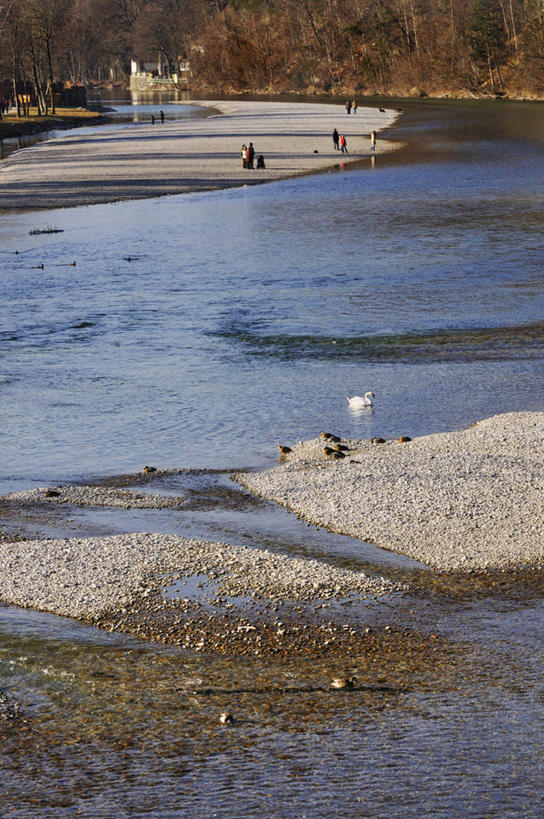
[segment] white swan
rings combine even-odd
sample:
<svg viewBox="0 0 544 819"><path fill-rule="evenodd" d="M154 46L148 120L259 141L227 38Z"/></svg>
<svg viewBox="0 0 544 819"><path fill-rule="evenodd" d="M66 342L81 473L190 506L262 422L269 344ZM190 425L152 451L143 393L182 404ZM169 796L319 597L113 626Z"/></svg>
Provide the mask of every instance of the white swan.
<svg viewBox="0 0 544 819"><path fill-rule="evenodd" d="M371 400L375 398L374 392L369 391L365 393L364 397L360 396L346 397L350 408L357 409L363 407L369 407L373 405L373 400Z"/></svg>

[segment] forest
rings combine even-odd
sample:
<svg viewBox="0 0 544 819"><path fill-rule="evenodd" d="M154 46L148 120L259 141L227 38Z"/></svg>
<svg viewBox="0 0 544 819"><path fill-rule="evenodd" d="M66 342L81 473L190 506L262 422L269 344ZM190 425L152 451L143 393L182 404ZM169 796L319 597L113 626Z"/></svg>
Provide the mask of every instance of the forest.
<svg viewBox="0 0 544 819"><path fill-rule="evenodd" d="M3 0L0 4L0 78L4 94L27 89L46 110L55 83L90 84L126 84L131 59L157 61L174 71L180 60L190 61L190 89L217 92L299 93L322 94L358 93L362 95L544 97L544 0Z"/></svg>

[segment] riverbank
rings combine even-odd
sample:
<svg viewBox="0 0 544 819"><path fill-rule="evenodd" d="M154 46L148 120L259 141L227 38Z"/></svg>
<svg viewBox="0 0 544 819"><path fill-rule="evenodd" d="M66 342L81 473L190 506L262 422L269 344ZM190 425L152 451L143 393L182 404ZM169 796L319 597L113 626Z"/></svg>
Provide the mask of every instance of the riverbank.
<svg viewBox="0 0 544 819"><path fill-rule="evenodd" d="M345 637L364 642L369 623L375 629L378 601L406 600L430 594L461 599L503 589L507 595L531 588L531 566L540 579L544 545L544 513L540 502L544 479L544 412L523 412L491 417L460 431L424 436L414 440L380 442L343 441L338 459L323 451L324 445L338 445L322 438L296 444L277 469L235 474L237 481L255 495L286 507L313 525L366 540L419 561L420 566L400 567L369 565L369 571L275 552L269 550L158 533L130 533L108 536L6 540L0 543L0 601L72 617L112 630L128 631L153 640L226 653L297 654L302 636L319 655L346 649ZM79 508L168 509L179 515L192 506L191 490L167 497L145 489L146 483L169 481L174 473L155 471L89 486L61 486L21 491L1 497L4 517L22 520L29 511L45 520L63 509L68 524ZM342 622L349 605L360 624L346 636L336 621ZM324 629L322 616L333 617Z"/></svg>
<svg viewBox="0 0 544 819"><path fill-rule="evenodd" d="M219 115L205 118L144 125L137 129L123 128L107 134L98 132L83 136L73 135L49 141L16 153L0 167L0 210L67 207L249 185L338 167L394 149L398 144L378 138L375 151L371 151L369 135L373 129L378 133L395 122L400 112L362 108L349 117L342 105L228 101L207 101L196 103L220 111ZM240 146L253 141L256 153L264 155L265 169L246 170L241 165ZM349 154L333 150L332 133L334 128L346 136Z"/></svg>
<svg viewBox="0 0 544 819"><path fill-rule="evenodd" d="M262 550L222 543L199 541L172 535L135 533L110 537L61 540L39 540L0 543L3 570L0 580L0 600L5 604L29 607L82 620L112 631L125 631L156 641L225 654L296 655L300 652L327 655L340 652L369 637L367 628L344 633L343 625L323 623L322 609L333 610L337 606L379 598L388 598L402 590L404 584L381 577L334 567L318 561L295 558Z"/></svg>
<svg viewBox="0 0 544 819"><path fill-rule="evenodd" d="M259 496L279 503L314 525L364 540L405 555L436 569L449 570L497 569L542 564L544 559L544 510L541 501L544 484L544 412L517 412L488 418L460 431L383 442L361 441L342 441L345 449L338 460L323 449L329 442L321 438L297 444L278 468L262 473L241 473L235 476L239 483Z"/></svg>
<svg viewBox="0 0 544 819"><path fill-rule="evenodd" d="M40 116L36 114L19 118L14 115L4 115L0 121L0 140L9 139L41 133L53 130L73 128L84 126L104 124L109 121L108 117L98 112L80 108L58 108L55 115Z"/></svg>

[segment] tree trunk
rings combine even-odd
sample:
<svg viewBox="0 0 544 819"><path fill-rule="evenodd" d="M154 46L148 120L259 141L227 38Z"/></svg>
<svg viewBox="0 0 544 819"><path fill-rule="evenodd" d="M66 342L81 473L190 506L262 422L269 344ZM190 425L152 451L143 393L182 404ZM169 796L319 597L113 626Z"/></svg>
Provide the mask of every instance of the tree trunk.
<svg viewBox="0 0 544 819"><path fill-rule="evenodd" d="M514 16L513 11L513 7L512 0L509 0L510 17L511 19L514 44L516 55L519 60L519 54L517 34Z"/></svg>
<svg viewBox="0 0 544 819"><path fill-rule="evenodd" d="M456 43L456 34L454 12L454 0L450 0L450 46L451 50L450 61L450 71L453 71L454 63L455 59Z"/></svg>
<svg viewBox="0 0 544 819"><path fill-rule="evenodd" d="M14 98L16 106L16 114L18 118L21 117L20 104L18 93L16 76L15 77L15 72L12 78L12 82Z"/></svg>
<svg viewBox="0 0 544 819"><path fill-rule="evenodd" d="M54 95L53 82L54 84L51 50L50 44L50 40L48 37L46 40L46 49L48 66L49 76L49 83L50 101L51 113L54 115L56 112L54 99Z"/></svg>
<svg viewBox="0 0 544 819"><path fill-rule="evenodd" d="M491 57L490 53L488 48L487 53L488 69L489 71L491 87L491 88L494 94L495 91L495 84L493 72L492 68Z"/></svg>
<svg viewBox="0 0 544 819"><path fill-rule="evenodd" d="M38 116L46 113L46 106L43 105L43 94L39 77L36 55L33 40L31 40L30 48L31 54L33 82L35 91L37 106L37 112Z"/></svg>
<svg viewBox="0 0 544 819"><path fill-rule="evenodd" d="M414 7L413 0L410 0L410 4L412 20L414 36L414 41L417 53L419 58L419 43L417 25Z"/></svg>

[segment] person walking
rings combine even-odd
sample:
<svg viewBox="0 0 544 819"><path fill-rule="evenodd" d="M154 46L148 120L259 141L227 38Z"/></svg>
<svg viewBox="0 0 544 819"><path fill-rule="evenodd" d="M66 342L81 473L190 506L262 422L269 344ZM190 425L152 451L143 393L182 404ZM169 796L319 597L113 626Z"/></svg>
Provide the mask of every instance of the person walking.
<svg viewBox="0 0 544 819"><path fill-rule="evenodd" d="M241 150L242 164L242 166L245 170L247 167L247 146L243 143Z"/></svg>
<svg viewBox="0 0 544 819"><path fill-rule="evenodd" d="M357 104L356 100L353 100L352 104L352 108L354 115L356 114L357 110Z"/></svg>
<svg viewBox="0 0 544 819"><path fill-rule="evenodd" d="M163 111L161 108L160 113L161 124L164 124L165 118L165 116Z"/></svg>
<svg viewBox="0 0 544 819"><path fill-rule="evenodd" d="M337 129L335 128L332 135L333 143L334 150L339 150L339 135Z"/></svg>
<svg viewBox="0 0 544 819"><path fill-rule="evenodd" d="M375 151L376 145L376 131L371 129L370 136L371 151Z"/></svg>
<svg viewBox="0 0 544 819"><path fill-rule="evenodd" d="M346 137L343 134L340 139L341 152L344 153L348 153Z"/></svg>
<svg viewBox="0 0 544 819"><path fill-rule="evenodd" d="M348 116L351 112L351 107L352 105L351 100L347 100L345 104L346 109Z"/></svg>

